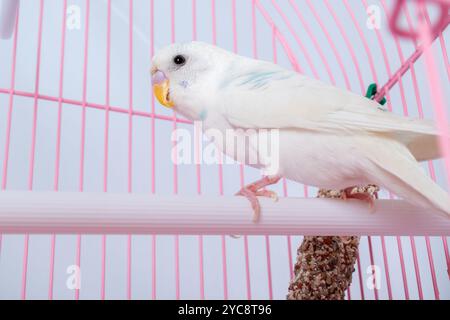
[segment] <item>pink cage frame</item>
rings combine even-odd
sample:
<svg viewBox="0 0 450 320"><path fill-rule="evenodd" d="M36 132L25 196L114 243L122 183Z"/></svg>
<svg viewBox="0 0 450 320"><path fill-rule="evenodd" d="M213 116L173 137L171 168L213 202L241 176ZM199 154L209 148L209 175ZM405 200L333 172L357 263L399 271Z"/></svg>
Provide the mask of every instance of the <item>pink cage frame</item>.
<svg viewBox="0 0 450 320"><path fill-rule="evenodd" d="M32 144L28 172L28 190L33 191L34 159L36 151L36 133L38 102L44 100L58 103L57 155L54 176L54 191L59 191L59 159L61 140L61 119L62 105L66 103L82 107L82 146L80 152L80 162L79 191L83 192L84 151L86 108L102 109L105 114L103 188L107 193L108 166L109 116L111 112L127 114L129 123L128 142L128 192L132 193L132 139L133 117L144 117L150 119L152 126L151 146L152 162L152 174L151 191L155 193L155 121L170 121L175 129L179 123L190 124L191 122L176 116L159 115L155 109L155 100L151 98L151 109L147 112L133 110L133 95L130 94L129 109L110 105L110 94L111 6L111 0L107 1L108 18L106 67L107 75L105 104L98 104L87 101L87 84L89 19L86 19L84 41L83 93L80 101L63 98L63 85L65 46L65 32L67 0L64 0L63 23L61 34L59 96L43 95L39 93L40 60L42 45L42 29L44 0L40 0L36 75L34 92L19 91L15 89L15 72L17 43L19 31L19 8L16 15L11 15L14 25L12 38L13 44L11 82L10 88L0 88L0 93L9 96L7 127L7 137L2 168L1 191L7 189L11 123L11 116L14 104L14 97L26 97L34 100ZM432 0L440 6L442 13L438 22L433 26L425 10L426 0L417 0L417 13L421 18L418 30L413 32L412 18L404 0L398 0L391 14L386 3L382 0L383 9L390 17L390 23L402 65L396 72L392 72L382 38L377 31L377 39L382 52L389 79L376 95L375 99L380 100L384 95L389 99L389 91L396 85L400 86L404 114L409 115L402 83L402 76L409 70L413 80L419 115L423 116L422 106L413 65L423 54L428 71L427 76L438 126L444 136L450 136L446 106L444 100L444 89L440 84L436 63L436 57L432 51L431 46L435 39L439 40L447 75L450 81L450 66L443 33L450 21L446 13L450 7L450 2L445 0ZM252 0L253 57L258 58L255 15L260 14L271 28L274 62L277 63L277 44L281 44L292 65L293 69L299 72L304 72L302 67L284 36L273 21L270 14L258 0ZM27 285L27 269L29 238L28 233L43 232L34 226L22 230L17 224L10 229L0 225L0 232L11 233L19 231L26 233L22 274L22 298L26 299ZM366 90L361 70L352 47L351 41L329 2L325 1L327 7L342 36L355 64L361 91ZM328 40L344 77L347 88L350 88L350 82L339 52L319 15L309 1L305 0ZM345 0L343 2L355 26L365 49L374 81L378 82L376 69L370 49L357 22L350 4ZM309 30L308 25L294 1L289 0L293 10L311 37L329 76L331 83L336 83L327 59ZM435 224L431 224L427 232L441 235L448 267L450 271L450 256L446 237L449 231L447 223L442 224L442 220L436 220ZM315 76L319 77L301 40L276 2L272 0L273 8L280 14L306 58ZM231 227L222 231L223 282L223 298L228 299L227 282L227 267L225 233L233 231ZM427 235L426 244L435 298L439 300L439 291L433 263L433 252ZM404 58L398 37L409 37L414 41L416 49L412 55ZM200 298L204 300L203 237L200 233L198 240L200 263ZM127 272L127 297L132 298L131 279L131 244L132 238L131 233L128 237ZM51 268L48 298L53 299L53 273L56 235L52 235L51 244ZM106 234L102 239L102 268L101 299L105 299L105 276ZM155 251L156 235L152 234L153 285L151 298L156 299L156 258ZM237 53L236 0L231 0L232 14L233 50ZM252 299L250 279L248 244L247 236L244 236L247 280L247 298ZM414 261L419 298L423 298L420 275L417 271L418 267L414 238L410 237ZM398 252L400 257L405 296L409 300L400 236L397 236ZM448 182L450 182L450 151L443 137L441 145L445 155L445 164ZM392 299L389 277L389 270L384 240L382 236L383 260L386 270L385 276L387 280L389 298ZM269 238L266 234L266 246L269 283L269 298L273 298L271 286L270 253ZM154 54L154 0L150 0L151 5L151 45L150 52ZM175 1L171 0L171 41L175 43ZM211 0L212 8L212 16L213 44L217 43L215 0ZM179 260L175 259L176 298L180 298ZM79 234L77 240L76 264L80 264L82 233L84 229L77 229ZM193 23L192 27L193 39L197 39L196 11L197 1L192 0L193 12ZM133 66L133 29L130 27L128 44L130 55L129 65ZM402 11L406 17L409 28L406 32L397 25ZM202 193L200 171L198 164L196 186L198 195ZM173 165L174 176L173 193L178 194L177 175L177 166ZM224 195L222 169L219 165L219 185L220 195ZM129 67L129 92L133 92L133 68ZM179 256L179 235L175 235L175 257ZM429 172L432 178L436 179L433 163L428 162ZM133 24L133 0L129 0L130 4L130 26ZM370 235L368 239L371 262L374 260ZM287 183L283 181L283 195L288 196ZM244 186L244 172L241 166L240 183ZM440 230L430 231L437 223L444 227ZM87 16L89 16L89 4L90 0L86 0ZM289 234L287 235L288 247L292 246ZM289 263L292 267L293 257L289 253ZM75 290L75 299L79 299L79 290ZM308 189L305 185L304 194L308 198ZM359 267L359 282L363 281ZM377 290L374 290L375 299L378 299ZM392 111L392 106L388 102L388 108ZM9 196L5 190L2 196ZM244 230L251 234L251 228ZM0 254L2 237L0 233ZM266 233L270 235L270 225ZM367 2L363 0L364 6L368 6ZM351 299L350 289L347 297ZM170 230L175 234L177 230Z"/></svg>

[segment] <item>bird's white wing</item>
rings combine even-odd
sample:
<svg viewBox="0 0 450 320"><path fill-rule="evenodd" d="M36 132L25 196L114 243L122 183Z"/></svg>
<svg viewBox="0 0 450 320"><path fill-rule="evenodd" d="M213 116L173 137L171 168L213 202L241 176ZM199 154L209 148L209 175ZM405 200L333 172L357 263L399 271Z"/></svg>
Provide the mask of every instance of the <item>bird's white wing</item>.
<svg viewBox="0 0 450 320"><path fill-rule="evenodd" d="M226 78L220 83L218 100L227 119L233 126L243 128L293 128L325 132L333 134L345 133L354 134L367 134L374 133L388 136L406 145L418 161L437 158L440 154L437 138L438 132L431 121L407 118L381 110L380 105L373 101L364 97L342 89L336 88L268 63L247 60L244 68L234 68L228 72Z"/></svg>

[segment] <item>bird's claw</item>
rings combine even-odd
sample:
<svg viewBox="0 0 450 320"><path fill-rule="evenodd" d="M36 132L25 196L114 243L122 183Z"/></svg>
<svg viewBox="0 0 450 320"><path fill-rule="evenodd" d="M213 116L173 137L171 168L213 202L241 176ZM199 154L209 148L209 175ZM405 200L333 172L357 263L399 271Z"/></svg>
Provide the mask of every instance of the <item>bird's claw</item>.
<svg viewBox="0 0 450 320"><path fill-rule="evenodd" d="M261 190L256 192L256 196L266 197L269 198L273 199L274 202L278 202L279 198L277 193L273 191L267 190Z"/></svg>
<svg viewBox="0 0 450 320"><path fill-rule="evenodd" d="M258 198L257 199L258 196L270 198L274 200L274 201L278 201L278 197L277 193L274 192L269 190L252 190L252 189L248 187L244 187L235 195L246 197L250 202L254 213L253 217L253 221L255 222L259 221L260 218L261 208Z"/></svg>

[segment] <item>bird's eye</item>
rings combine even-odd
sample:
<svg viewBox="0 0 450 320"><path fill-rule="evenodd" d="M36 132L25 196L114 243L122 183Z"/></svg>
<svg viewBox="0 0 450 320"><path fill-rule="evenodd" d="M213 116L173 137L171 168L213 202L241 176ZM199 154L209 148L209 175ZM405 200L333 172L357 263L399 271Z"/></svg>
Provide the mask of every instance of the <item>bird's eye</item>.
<svg viewBox="0 0 450 320"><path fill-rule="evenodd" d="M181 55L176 55L178 56L175 56L173 60L176 65L184 65L186 61L185 57Z"/></svg>

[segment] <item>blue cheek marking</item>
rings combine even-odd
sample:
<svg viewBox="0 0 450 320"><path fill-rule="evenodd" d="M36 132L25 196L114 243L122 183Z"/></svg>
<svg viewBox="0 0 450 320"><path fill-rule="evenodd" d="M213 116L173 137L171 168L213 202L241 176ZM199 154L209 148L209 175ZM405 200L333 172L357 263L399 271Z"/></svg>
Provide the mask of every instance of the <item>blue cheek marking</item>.
<svg viewBox="0 0 450 320"><path fill-rule="evenodd" d="M180 82L179 85L186 89L189 85L188 81L184 80Z"/></svg>
<svg viewBox="0 0 450 320"><path fill-rule="evenodd" d="M200 115L199 116L202 121L204 121L206 118L208 113L206 109L203 109L200 113Z"/></svg>

